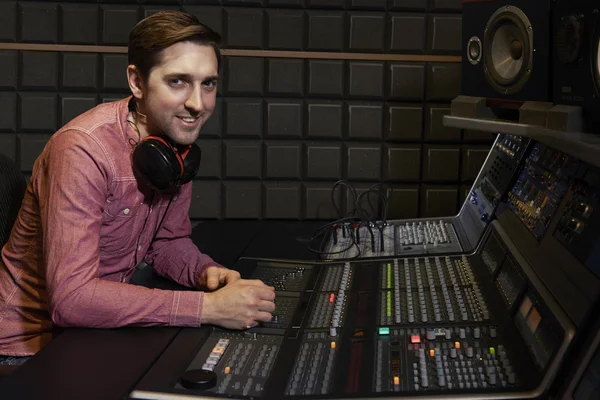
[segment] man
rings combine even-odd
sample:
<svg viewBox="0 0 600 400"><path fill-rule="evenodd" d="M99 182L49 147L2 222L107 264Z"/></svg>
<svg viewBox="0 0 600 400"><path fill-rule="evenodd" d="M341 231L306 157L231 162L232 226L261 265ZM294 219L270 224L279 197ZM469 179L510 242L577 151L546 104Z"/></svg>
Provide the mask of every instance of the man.
<svg viewBox="0 0 600 400"><path fill-rule="evenodd" d="M174 11L156 13L138 23L130 35L127 75L132 97L98 106L74 119L54 134L35 163L23 204L9 240L2 250L0 262L0 362L18 362L20 357L33 355L51 340L54 327L191 326L213 324L232 329L245 329L270 319L274 308L274 289L257 280L241 280L239 273L221 266L199 251L190 239L191 225L188 214L191 198L191 182L176 186L165 192L155 190L133 173L136 162L132 154L148 136L157 136L170 148L183 154L198 137L201 128L211 115L215 106L220 59L219 36L190 15ZM180 291L151 289L127 283L142 259L153 265L157 273L192 289Z"/></svg>

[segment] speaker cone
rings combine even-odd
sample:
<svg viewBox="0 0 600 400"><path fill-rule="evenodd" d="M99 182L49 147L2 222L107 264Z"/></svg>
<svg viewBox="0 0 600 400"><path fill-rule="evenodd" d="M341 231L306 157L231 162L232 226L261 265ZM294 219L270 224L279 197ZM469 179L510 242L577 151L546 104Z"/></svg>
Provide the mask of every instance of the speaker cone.
<svg viewBox="0 0 600 400"><path fill-rule="evenodd" d="M557 28L556 35L556 47L557 55L560 61L565 64L569 64L573 63L579 59L582 46L584 32L583 17L581 16L572 14L562 18Z"/></svg>
<svg viewBox="0 0 600 400"><path fill-rule="evenodd" d="M484 43L484 66L486 78L494 89L503 94L511 94L519 91L528 80L532 70L533 62L533 29L527 17L519 8L512 6L507 6L499 9L491 16L485 28Z"/></svg>

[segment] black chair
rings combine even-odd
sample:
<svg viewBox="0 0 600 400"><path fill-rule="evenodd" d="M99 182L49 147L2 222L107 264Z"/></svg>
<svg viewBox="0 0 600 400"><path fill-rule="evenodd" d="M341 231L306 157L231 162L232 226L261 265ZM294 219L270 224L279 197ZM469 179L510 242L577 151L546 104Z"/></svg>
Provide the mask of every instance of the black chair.
<svg viewBox="0 0 600 400"><path fill-rule="evenodd" d="M5 155L0 154L0 249L7 242L21 206L27 185L25 177L14 161Z"/></svg>
<svg viewBox="0 0 600 400"><path fill-rule="evenodd" d="M0 154L0 249L5 245L9 238L14 224L18 215L24 196L27 185L27 181L19 168L13 160L4 155ZM7 365L0 365L0 379L14 371L19 366Z"/></svg>

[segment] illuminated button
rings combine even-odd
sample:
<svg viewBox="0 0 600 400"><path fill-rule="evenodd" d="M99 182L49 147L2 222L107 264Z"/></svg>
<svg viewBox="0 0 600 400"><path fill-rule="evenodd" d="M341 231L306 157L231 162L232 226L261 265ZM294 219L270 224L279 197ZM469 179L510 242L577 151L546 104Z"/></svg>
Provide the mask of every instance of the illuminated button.
<svg viewBox="0 0 600 400"><path fill-rule="evenodd" d="M332 341L331 344L331 349L335 349L336 347L336 342Z"/></svg>
<svg viewBox="0 0 600 400"><path fill-rule="evenodd" d="M430 350L429 352L431 357L434 357L435 355L435 349L430 349Z"/></svg>
<svg viewBox="0 0 600 400"><path fill-rule="evenodd" d="M489 353L492 355L495 355L495 349L494 347L490 347L489 349Z"/></svg>
<svg viewBox="0 0 600 400"><path fill-rule="evenodd" d="M418 335L411 335L411 343L420 343L420 336Z"/></svg>
<svg viewBox="0 0 600 400"><path fill-rule="evenodd" d="M455 343L455 347L456 349L460 349L461 345L460 346L460 342L456 341Z"/></svg>
<svg viewBox="0 0 600 400"><path fill-rule="evenodd" d="M224 370L224 374L229 374L230 372L230 366L226 366Z"/></svg>
<svg viewBox="0 0 600 400"><path fill-rule="evenodd" d="M394 381L394 385L397 386L399 386L400 382L400 380L399 376L394 376L393 381Z"/></svg>
<svg viewBox="0 0 600 400"><path fill-rule="evenodd" d="M387 327L380 327L379 330L379 334L382 335L389 335L389 328Z"/></svg>

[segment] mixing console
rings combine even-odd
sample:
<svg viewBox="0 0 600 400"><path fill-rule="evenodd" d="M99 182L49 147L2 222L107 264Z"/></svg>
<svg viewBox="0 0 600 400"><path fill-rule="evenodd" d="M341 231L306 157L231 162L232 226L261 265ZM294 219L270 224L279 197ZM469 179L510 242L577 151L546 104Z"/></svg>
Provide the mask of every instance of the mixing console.
<svg viewBox="0 0 600 400"><path fill-rule="evenodd" d="M571 337L568 323L558 322L536 288L538 281L529 281L524 270L531 267L518 262L501 235L492 229L477 254L398 258L314 264L272 260L242 260L239 267L250 278L261 277L277 286L273 320L243 332L235 332L214 328L179 377L170 393L239 396L276 399L298 396L338 398L365 397L388 394L445 396L452 393L469 393L496 398L523 397L538 386L562 343Z"/></svg>
<svg viewBox="0 0 600 400"><path fill-rule="evenodd" d="M327 247L329 261L309 261L240 259L235 267L244 278L259 279L276 288L275 309L272 320L242 332L213 327L182 329L130 395L133 399L180 400L197 397L270 399L305 398L341 399L410 397L510 399L543 398L554 391L568 372L572 354L586 351L584 344L590 318L596 318L600 288L600 242L600 165L590 166L576 158L529 139L499 134L459 214L451 218L359 223L355 221L333 225Z"/></svg>

